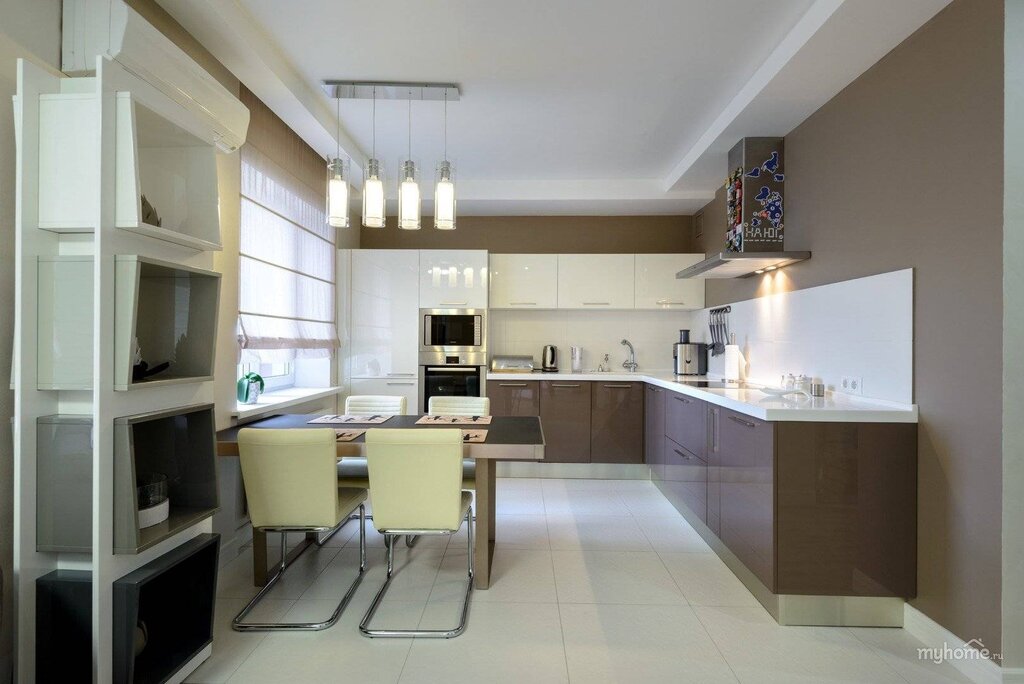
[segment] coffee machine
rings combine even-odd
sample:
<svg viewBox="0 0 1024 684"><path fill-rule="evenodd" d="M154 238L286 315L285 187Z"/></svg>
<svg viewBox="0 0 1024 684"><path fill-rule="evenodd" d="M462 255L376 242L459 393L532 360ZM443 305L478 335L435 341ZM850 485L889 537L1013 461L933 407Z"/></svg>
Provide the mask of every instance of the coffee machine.
<svg viewBox="0 0 1024 684"><path fill-rule="evenodd" d="M690 343L690 330L680 330L680 337L679 342L673 345L673 366L675 375L679 376L694 375L707 375L708 345L703 343Z"/></svg>

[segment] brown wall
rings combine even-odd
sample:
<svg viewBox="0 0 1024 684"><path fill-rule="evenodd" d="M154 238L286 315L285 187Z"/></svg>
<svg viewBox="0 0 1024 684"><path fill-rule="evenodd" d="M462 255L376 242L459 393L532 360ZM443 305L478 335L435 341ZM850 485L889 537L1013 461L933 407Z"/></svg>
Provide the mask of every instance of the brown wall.
<svg viewBox="0 0 1024 684"><path fill-rule="evenodd" d="M405 231L397 229L394 217L389 217L387 228L378 230L366 228L362 230L360 247L382 249L402 248L415 249L485 249L497 253L678 253L689 251L692 216L533 216L487 217L459 217L456 231L440 231L432 228L432 217L423 217L423 228L419 231Z"/></svg>
<svg viewBox="0 0 1024 684"><path fill-rule="evenodd" d="M786 137L786 247L813 251L813 259L781 271L776 283L759 279L707 281L708 305L747 299L764 292L807 287L909 267L915 267L914 391L921 415L919 453L919 594L913 605L965 640L980 637L993 652L1000 649L1001 439L1002 326L1003 3L998 0L956 0ZM705 208L704 242L714 251L725 237L724 191Z"/></svg>

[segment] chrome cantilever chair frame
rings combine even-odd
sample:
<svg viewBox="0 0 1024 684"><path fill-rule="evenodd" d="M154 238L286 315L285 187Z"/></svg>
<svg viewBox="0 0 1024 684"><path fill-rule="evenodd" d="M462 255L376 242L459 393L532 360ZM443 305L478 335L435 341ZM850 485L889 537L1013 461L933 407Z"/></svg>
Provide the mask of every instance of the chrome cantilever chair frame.
<svg viewBox="0 0 1024 684"><path fill-rule="evenodd" d="M407 543L410 535L417 537L421 535L451 535L457 533L459 529L442 531L410 529L379 530L386 538L386 554L387 562L386 579L374 598L359 627L362 634L372 638L453 638L462 634L466 628L474 578L473 517L473 510L471 505L464 519L467 529L468 547L467 582L460 622L455 628L444 630L370 629L369 624L380 605L393 579L394 543L397 536L406 535Z"/></svg>
<svg viewBox="0 0 1024 684"><path fill-rule="evenodd" d="M260 590L238 614L232 622L232 628L236 631L315 631L327 629L335 624L346 607L363 579L366 567L366 556L365 505L361 502L358 506L358 516L360 523L360 563L357 575L338 605L328 619L320 622L278 623L244 623L244 619L271 590L284 573L302 554L287 560L287 536L289 532L315 533L328 532L326 536L314 542L319 549L336 534L350 519L355 509L343 517L342 521L334 528L312 527L265 527L260 529L265 532L279 532L281 540L281 560L276 571Z"/></svg>

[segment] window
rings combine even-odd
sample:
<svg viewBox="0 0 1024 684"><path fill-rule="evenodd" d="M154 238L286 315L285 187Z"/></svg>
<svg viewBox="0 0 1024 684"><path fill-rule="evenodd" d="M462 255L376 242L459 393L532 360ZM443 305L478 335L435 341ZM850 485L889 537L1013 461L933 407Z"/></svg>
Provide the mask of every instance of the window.
<svg viewBox="0 0 1024 684"><path fill-rule="evenodd" d="M325 161L245 88L241 99L250 108L251 118L247 141L240 151L241 175L239 301L238 337L240 346L239 375L253 371L264 377L267 391L295 386L330 386L331 374L330 357L339 344L336 323L335 288L336 232L325 220Z"/></svg>

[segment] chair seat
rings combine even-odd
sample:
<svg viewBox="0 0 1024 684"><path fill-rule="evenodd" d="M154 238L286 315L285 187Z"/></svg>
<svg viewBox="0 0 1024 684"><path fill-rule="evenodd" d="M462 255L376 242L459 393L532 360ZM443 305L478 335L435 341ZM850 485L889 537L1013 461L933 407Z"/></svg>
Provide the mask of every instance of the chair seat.
<svg viewBox="0 0 1024 684"><path fill-rule="evenodd" d="M366 457L346 457L339 460L337 467L339 483L341 487L362 488L369 488L369 483ZM475 489L475 459L463 459L463 489Z"/></svg>
<svg viewBox="0 0 1024 684"><path fill-rule="evenodd" d="M366 487L361 488L344 486L339 484L337 504L337 519L339 523L345 519L363 503L365 502L368 496L368 492Z"/></svg>

